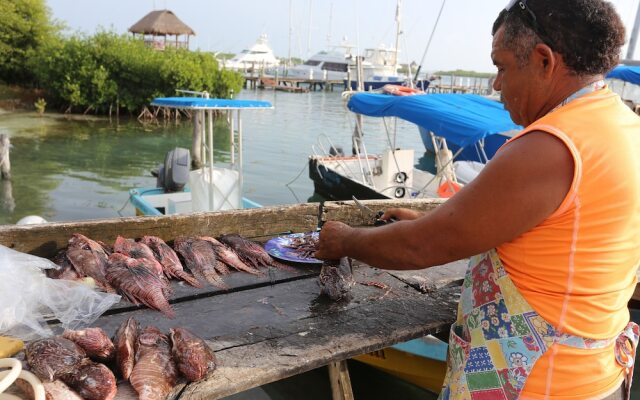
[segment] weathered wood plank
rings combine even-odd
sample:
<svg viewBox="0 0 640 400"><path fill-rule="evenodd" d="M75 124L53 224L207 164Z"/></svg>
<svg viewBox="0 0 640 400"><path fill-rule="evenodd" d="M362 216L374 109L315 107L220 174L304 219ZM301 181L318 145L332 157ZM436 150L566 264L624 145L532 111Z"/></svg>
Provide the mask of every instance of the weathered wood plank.
<svg viewBox="0 0 640 400"><path fill-rule="evenodd" d="M137 217L42 224L21 226L9 225L0 226L0 244L19 251L45 257L53 257L56 251L67 246L68 240L73 233L81 233L95 240L112 243L118 235L130 238L137 238L147 235L155 235L167 240L171 240L178 236L187 235L191 236L198 235L218 236L222 234L236 233L259 240L263 240L287 232L308 232L316 229L318 221L318 203L307 203L286 206L181 215L152 217ZM371 223L352 202L325 202L324 215L327 219L339 220L352 225L367 225ZM363 202L375 209L402 206L423 210L430 210L442 202L441 200L421 199L420 200L402 201L369 200Z"/></svg>
<svg viewBox="0 0 640 400"><path fill-rule="evenodd" d="M427 293L438 290L444 287L453 286L461 286L467 268L468 260L458 260L450 263L421 270L388 271L390 274L405 282L421 292Z"/></svg>

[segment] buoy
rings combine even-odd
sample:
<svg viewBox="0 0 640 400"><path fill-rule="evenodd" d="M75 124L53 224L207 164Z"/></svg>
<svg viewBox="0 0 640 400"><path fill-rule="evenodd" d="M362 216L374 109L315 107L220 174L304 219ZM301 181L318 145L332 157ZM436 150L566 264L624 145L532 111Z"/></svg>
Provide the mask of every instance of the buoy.
<svg viewBox="0 0 640 400"><path fill-rule="evenodd" d="M22 218L15 224L20 225L25 225L38 224L47 223L48 221L41 217L36 215L30 215Z"/></svg>
<svg viewBox="0 0 640 400"><path fill-rule="evenodd" d="M458 192L462 188L460 184L449 180L445 180L437 189L437 194L442 198L449 198Z"/></svg>

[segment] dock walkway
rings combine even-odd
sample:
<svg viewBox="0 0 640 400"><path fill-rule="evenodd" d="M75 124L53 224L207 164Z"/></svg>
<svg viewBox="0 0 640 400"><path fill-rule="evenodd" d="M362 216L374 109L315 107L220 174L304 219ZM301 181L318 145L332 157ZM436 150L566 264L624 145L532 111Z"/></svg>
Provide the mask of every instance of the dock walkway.
<svg viewBox="0 0 640 400"><path fill-rule="evenodd" d="M319 265L300 265L291 270L273 270L261 277L235 272L223 278L230 289L223 290L210 287L198 289L174 283L175 292L170 301L176 313L176 319L169 319L156 311L121 302L93 323L112 335L120 324L129 317L134 317L142 326L154 325L166 332L173 327L186 327L205 339L216 352L219 366L206 380L189 384L182 381L175 387L170 398L191 399L217 399L327 365L334 379L331 385L342 395L333 398L349 398L350 386L345 360L349 358L422 336L447 331L454 318L462 272L457 268L454 276L437 268L403 273L382 271L363 264L355 264L354 270L355 283L350 300L335 303L320 297L317 281ZM28 253L49 257L64 246L72 233L82 233L95 240L112 243L118 234L132 239L151 233L169 240L182 235L200 235L215 236L233 232L262 241L286 231L305 232L314 231L318 221L318 204L307 203L293 206L163 217L143 217L25 226L0 226L0 244ZM337 219L353 225L362 225L369 221L349 202L325 203L323 219ZM137 395L127 381L120 381L116 399L136 399ZM434 208L439 200L414 201L412 206L422 209ZM399 202L376 202L373 207L399 206Z"/></svg>

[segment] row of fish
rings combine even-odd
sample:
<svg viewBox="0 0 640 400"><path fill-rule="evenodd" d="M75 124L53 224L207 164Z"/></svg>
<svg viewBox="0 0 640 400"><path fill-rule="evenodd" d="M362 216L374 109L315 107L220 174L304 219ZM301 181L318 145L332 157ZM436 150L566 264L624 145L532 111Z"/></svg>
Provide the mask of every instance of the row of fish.
<svg viewBox="0 0 640 400"><path fill-rule="evenodd" d="M57 254L52 260L62 268L48 272L50 278L73 279L92 278L100 289L107 292L117 292L133 304L142 304L162 312L173 319L175 314L169 303L169 298L172 293L169 279L179 279L194 287L201 288L204 282L223 289L228 288L221 277L230 273L231 269L255 275L264 275L260 267L271 267L290 269L290 267L276 261L258 244L236 234L223 235L218 240L212 237L179 237L174 240L174 249L157 236L145 236L138 241L118 236L112 248L103 242L93 240L77 232L68 240L68 247ZM180 257L184 260L185 269Z"/></svg>
<svg viewBox="0 0 640 400"><path fill-rule="evenodd" d="M156 327L150 326L140 329L138 323L133 318L129 318L118 328L113 341L99 328L90 328L78 331L65 331L63 335L39 340L29 343L25 350L26 359L29 369L44 381L48 398L61 399L112 400L117 393L116 375L129 381L138 394L140 400L163 400L169 394L181 375L189 382L201 380L216 368L215 354L203 340L184 328L172 328L167 336Z"/></svg>

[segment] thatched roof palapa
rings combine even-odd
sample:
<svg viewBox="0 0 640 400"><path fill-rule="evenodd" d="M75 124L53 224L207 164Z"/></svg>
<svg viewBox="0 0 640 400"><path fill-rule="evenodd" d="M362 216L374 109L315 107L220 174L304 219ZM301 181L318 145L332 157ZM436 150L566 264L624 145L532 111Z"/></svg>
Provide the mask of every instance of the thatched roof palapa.
<svg viewBox="0 0 640 400"><path fill-rule="evenodd" d="M129 28L130 32L134 33L156 35L195 35L195 33L189 26L184 23L170 10L157 10L149 13L144 17Z"/></svg>

